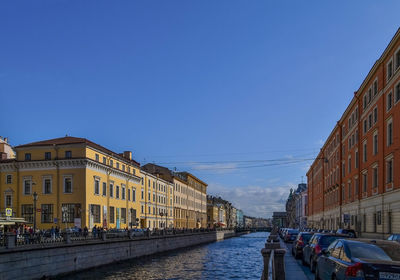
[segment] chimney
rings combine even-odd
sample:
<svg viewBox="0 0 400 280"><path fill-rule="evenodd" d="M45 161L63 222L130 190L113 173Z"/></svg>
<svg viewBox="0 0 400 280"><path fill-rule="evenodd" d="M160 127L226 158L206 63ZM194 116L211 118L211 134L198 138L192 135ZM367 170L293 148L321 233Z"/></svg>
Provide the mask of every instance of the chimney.
<svg viewBox="0 0 400 280"><path fill-rule="evenodd" d="M132 160L132 152L130 151L124 151L123 153L123 157L127 159Z"/></svg>

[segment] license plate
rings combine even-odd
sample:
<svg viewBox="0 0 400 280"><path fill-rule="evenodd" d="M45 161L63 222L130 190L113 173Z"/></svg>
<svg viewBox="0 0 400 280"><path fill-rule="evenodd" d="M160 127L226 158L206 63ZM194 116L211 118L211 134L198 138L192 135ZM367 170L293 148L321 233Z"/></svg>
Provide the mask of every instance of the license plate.
<svg viewBox="0 0 400 280"><path fill-rule="evenodd" d="M379 272L379 279L386 280L400 280L400 275L399 273L383 272Z"/></svg>

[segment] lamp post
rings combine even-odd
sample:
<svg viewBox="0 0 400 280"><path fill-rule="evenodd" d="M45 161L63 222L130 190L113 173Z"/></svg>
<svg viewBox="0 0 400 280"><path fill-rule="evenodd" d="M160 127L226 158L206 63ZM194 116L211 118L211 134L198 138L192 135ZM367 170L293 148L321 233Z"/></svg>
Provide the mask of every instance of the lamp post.
<svg viewBox="0 0 400 280"><path fill-rule="evenodd" d="M37 213L36 205L38 197L38 195L35 191L33 194L33 207L34 207L33 211L34 209L33 226L34 230L33 228L34 234L36 231L36 211Z"/></svg>
<svg viewBox="0 0 400 280"><path fill-rule="evenodd" d="M167 222L168 212L165 212L166 221L165 226L166 229L167 227Z"/></svg>
<svg viewBox="0 0 400 280"><path fill-rule="evenodd" d="M161 225L162 223L163 211L162 213L161 211L159 215L161 216Z"/></svg>

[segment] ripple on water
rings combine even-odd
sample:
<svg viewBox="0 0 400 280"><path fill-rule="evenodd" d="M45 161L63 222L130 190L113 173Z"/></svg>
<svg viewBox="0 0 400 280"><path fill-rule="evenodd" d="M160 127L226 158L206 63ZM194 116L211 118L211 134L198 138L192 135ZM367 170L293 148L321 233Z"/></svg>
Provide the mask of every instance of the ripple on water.
<svg viewBox="0 0 400 280"><path fill-rule="evenodd" d="M204 279L208 280L223 279L260 279L261 276L263 263L260 251L263 247L268 233L252 233L247 235L217 242L176 251L159 255L112 264L61 277L58 279L138 279L142 280L165 279L175 280L188 279Z"/></svg>

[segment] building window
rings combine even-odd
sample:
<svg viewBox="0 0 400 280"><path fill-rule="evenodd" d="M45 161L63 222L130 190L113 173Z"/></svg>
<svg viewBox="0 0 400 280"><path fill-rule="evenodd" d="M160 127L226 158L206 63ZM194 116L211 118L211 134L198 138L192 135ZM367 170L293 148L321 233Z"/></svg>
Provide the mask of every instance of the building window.
<svg viewBox="0 0 400 280"><path fill-rule="evenodd" d="M102 195L105 196L106 196L106 189L107 185L106 182L103 182L102 187Z"/></svg>
<svg viewBox="0 0 400 280"><path fill-rule="evenodd" d="M363 191L364 193L367 192L368 177L367 174L368 176L367 172L365 172L362 174L363 178Z"/></svg>
<svg viewBox="0 0 400 280"><path fill-rule="evenodd" d="M124 224L126 223L126 208L121 208L121 223Z"/></svg>
<svg viewBox="0 0 400 280"><path fill-rule="evenodd" d="M32 184L32 180L30 179L25 179L23 180L24 190L24 195L30 195L31 193Z"/></svg>
<svg viewBox="0 0 400 280"><path fill-rule="evenodd" d="M348 160L348 172L351 173L351 169L352 163L351 157L349 157Z"/></svg>
<svg viewBox="0 0 400 280"><path fill-rule="evenodd" d="M122 171L125 171L125 165L122 165Z"/></svg>
<svg viewBox="0 0 400 280"><path fill-rule="evenodd" d="M128 193L127 200L130 201L131 199L131 192L129 188L128 189Z"/></svg>
<svg viewBox="0 0 400 280"><path fill-rule="evenodd" d="M64 180L64 193L72 193L73 189L73 187L72 176L65 176L63 182Z"/></svg>
<svg viewBox="0 0 400 280"><path fill-rule="evenodd" d="M348 198L350 201L351 197L351 182L348 182Z"/></svg>
<svg viewBox="0 0 400 280"><path fill-rule="evenodd" d="M31 204L22 204L21 207L21 214L25 221L27 221L29 223L33 223L33 205Z"/></svg>
<svg viewBox="0 0 400 280"><path fill-rule="evenodd" d="M51 152L45 152L45 160L51 160Z"/></svg>
<svg viewBox="0 0 400 280"><path fill-rule="evenodd" d="M391 146L393 143L393 122L391 118L387 123L387 146Z"/></svg>
<svg viewBox="0 0 400 280"><path fill-rule="evenodd" d="M386 183L388 184L393 182L393 158L391 158L386 161Z"/></svg>
<svg viewBox="0 0 400 280"><path fill-rule="evenodd" d="M373 136L373 153L375 156L378 152L378 135L376 131Z"/></svg>
<svg viewBox="0 0 400 280"><path fill-rule="evenodd" d="M126 190L125 186L121 186L121 197L124 201L126 198Z"/></svg>
<svg viewBox="0 0 400 280"><path fill-rule="evenodd" d="M30 161L31 159L31 154L29 153L25 153L25 161Z"/></svg>
<svg viewBox="0 0 400 280"><path fill-rule="evenodd" d="M95 160L98 161L99 161L99 154L95 154Z"/></svg>
<svg viewBox="0 0 400 280"><path fill-rule="evenodd" d="M119 162L116 162L116 168L119 169Z"/></svg>
<svg viewBox="0 0 400 280"><path fill-rule="evenodd" d="M119 199L119 186L116 186L116 199Z"/></svg>
<svg viewBox="0 0 400 280"><path fill-rule="evenodd" d="M359 182L358 178L355 178L354 182L355 186L355 194L357 194L358 196L359 190Z"/></svg>
<svg viewBox="0 0 400 280"><path fill-rule="evenodd" d="M363 123L363 127L364 135L366 133L368 129L367 126L367 120L365 119Z"/></svg>
<svg viewBox="0 0 400 280"><path fill-rule="evenodd" d="M100 194L99 183L100 183L99 179L95 179L94 182L94 193L95 195L99 195Z"/></svg>
<svg viewBox="0 0 400 280"><path fill-rule="evenodd" d="M388 111L392 108L393 104L393 101L392 100L393 96L392 92L390 92L388 93L386 99L387 97L386 103L387 111Z"/></svg>
<svg viewBox="0 0 400 280"><path fill-rule="evenodd" d="M374 118L374 124L376 124L378 119L378 109L376 108L374 108L374 114L373 112Z"/></svg>
<svg viewBox="0 0 400 280"><path fill-rule="evenodd" d="M373 86L373 92L374 96L376 96L378 92L378 82L379 81L375 80Z"/></svg>
<svg viewBox="0 0 400 280"><path fill-rule="evenodd" d="M68 158L72 158L72 151L65 151L65 158L70 159Z"/></svg>
<svg viewBox="0 0 400 280"><path fill-rule="evenodd" d="M96 205L92 204L91 207L91 213L93 218L93 222L96 223L100 223L101 219L100 214L101 216L100 211L100 205Z"/></svg>
<svg viewBox="0 0 400 280"><path fill-rule="evenodd" d="M53 223L53 204L42 204L41 207L41 222L44 223Z"/></svg>
<svg viewBox="0 0 400 280"><path fill-rule="evenodd" d="M110 159L109 163L110 161L110 166L113 167L113 160Z"/></svg>
<svg viewBox="0 0 400 280"><path fill-rule="evenodd" d="M5 207L8 208L12 208L12 195L6 195L5 198Z"/></svg>
<svg viewBox="0 0 400 280"><path fill-rule="evenodd" d="M400 81L395 87L395 103L399 102L400 100Z"/></svg>
<svg viewBox="0 0 400 280"><path fill-rule="evenodd" d="M376 166L377 167L373 167L373 187L375 190L378 186L378 167Z"/></svg>
<svg viewBox="0 0 400 280"><path fill-rule="evenodd" d="M115 208L111 206L110 207L110 215L109 213L110 217L109 215L110 219L110 223L112 223L110 224L115 223Z"/></svg>
<svg viewBox="0 0 400 280"><path fill-rule="evenodd" d="M359 166L358 167L359 163L359 154L357 150L355 153L355 168L357 169Z"/></svg>
<svg viewBox="0 0 400 280"><path fill-rule="evenodd" d="M113 184L111 184L110 183L109 188L110 197L113 197Z"/></svg>
<svg viewBox="0 0 400 280"><path fill-rule="evenodd" d="M381 225L382 223L382 212L381 211L377 211L376 217L377 219L377 225Z"/></svg>
<svg viewBox="0 0 400 280"><path fill-rule="evenodd" d="M143 201L144 197L144 190L142 187L141 192L141 198Z"/></svg>
<svg viewBox="0 0 400 280"><path fill-rule="evenodd" d="M12 184L12 175L8 174L7 176L6 174L6 184Z"/></svg>
<svg viewBox="0 0 400 280"><path fill-rule="evenodd" d="M65 223L74 223L74 219L76 218L80 218L81 204L62 204L62 222Z"/></svg>
<svg viewBox="0 0 400 280"><path fill-rule="evenodd" d="M396 70L399 69L400 65L400 49L396 52L395 57L395 68Z"/></svg>
<svg viewBox="0 0 400 280"><path fill-rule="evenodd" d="M390 80L392 78L393 74L393 63L391 59L387 65L387 80Z"/></svg>
<svg viewBox="0 0 400 280"><path fill-rule="evenodd" d="M363 144L363 161L366 162L367 162L367 144L366 140Z"/></svg>
<svg viewBox="0 0 400 280"><path fill-rule="evenodd" d="M107 164L105 163L107 162L106 157L103 156L103 164Z"/></svg>
<svg viewBox="0 0 400 280"><path fill-rule="evenodd" d="M134 187L132 190L132 201L135 202L136 200L136 190Z"/></svg>
<svg viewBox="0 0 400 280"><path fill-rule="evenodd" d="M145 206L141 205L141 212L143 215L144 211L144 207Z"/></svg>
<svg viewBox="0 0 400 280"><path fill-rule="evenodd" d="M51 194L52 192L52 182L51 178L48 177L46 178L47 177L43 178L43 193L46 194Z"/></svg>

